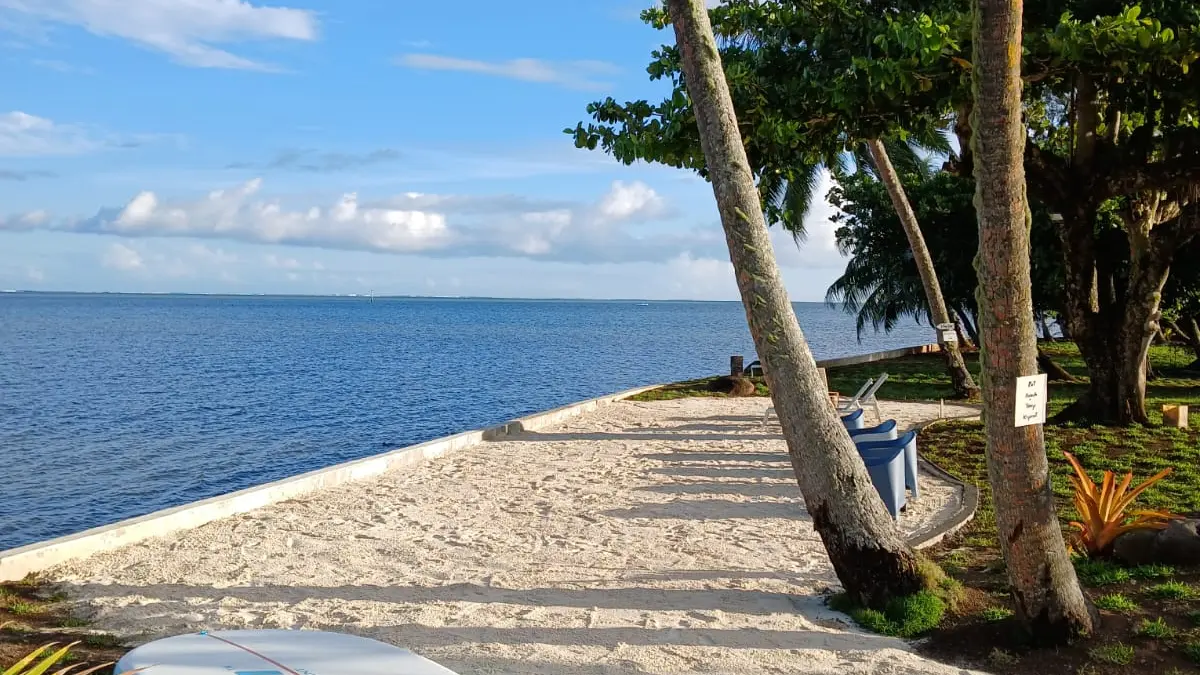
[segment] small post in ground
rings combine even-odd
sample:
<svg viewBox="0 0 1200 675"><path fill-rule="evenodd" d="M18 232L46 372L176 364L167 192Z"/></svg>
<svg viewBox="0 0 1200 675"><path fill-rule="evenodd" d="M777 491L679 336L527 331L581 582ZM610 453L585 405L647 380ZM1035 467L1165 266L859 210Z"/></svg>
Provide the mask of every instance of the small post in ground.
<svg viewBox="0 0 1200 675"><path fill-rule="evenodd" d="M743 376L744 362L744 357L741 355L735 355L730 357L730 376L735 378Z"/></svg>

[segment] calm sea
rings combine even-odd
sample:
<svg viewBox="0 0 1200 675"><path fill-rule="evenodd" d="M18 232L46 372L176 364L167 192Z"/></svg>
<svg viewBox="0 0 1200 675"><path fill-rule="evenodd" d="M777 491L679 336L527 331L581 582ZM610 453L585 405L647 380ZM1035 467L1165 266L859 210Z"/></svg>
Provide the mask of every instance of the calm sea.
<svg viewBox="0 0 1200 675"><path fill-rule="evenodd" d="M703 376L727 370L730 354L754 355L740 303L539 301L43 294L0 294L0 550L138 515L635 386ZM929 331L909 322L890 335L868 334L858 343L852 316L820 304L796 304L797 315L818 359L923 343Z"/></svg>

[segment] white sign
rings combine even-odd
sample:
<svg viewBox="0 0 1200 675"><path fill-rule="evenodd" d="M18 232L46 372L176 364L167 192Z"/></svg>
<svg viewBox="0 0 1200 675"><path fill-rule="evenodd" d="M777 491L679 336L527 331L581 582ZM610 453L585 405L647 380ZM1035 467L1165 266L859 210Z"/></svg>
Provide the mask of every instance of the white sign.
<svg viewBox="0 0 1200 675"><path fill-rule="evenodd" d="M1047 374L1039 374L1030 376L1018 377L1016 383L1015 408L1015 426L1020 427L1045 423L1047 407Z"/></svg>
<svg viewBox="0 0 1200 675"><path fill-rule="evenodd" d="M956 326L951 322L947 323L941 323L936 325L936 328L940 331L954 330Z"/></svg>
<svg viewBox="0 0 1200 675"><path fill-rule="evenodd" d="M952 330L947 330L942 332L942 341L946 343L953 342L957 342L957 336L956 331Z"/></svg>

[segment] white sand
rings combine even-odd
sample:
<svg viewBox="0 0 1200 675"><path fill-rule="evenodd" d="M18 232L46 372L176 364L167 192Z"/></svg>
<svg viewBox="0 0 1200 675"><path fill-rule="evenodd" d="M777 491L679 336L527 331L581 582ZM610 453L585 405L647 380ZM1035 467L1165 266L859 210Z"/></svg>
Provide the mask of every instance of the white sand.
<svg viewBox="0 0 1200 675"><path fill-rule="evenodd" d="M966 672L919 657L902 641L863 633L823 606L822 594L838 585L798 494L777 425L760 427L765 399L687 399L675 401L614 404L546 431L480 446L371 481L341 487L178 534L100 555L52 572L100 628L138 641L201 629L275 627L328 629L354 633L404 646L462 673L549 673L564 675L635 673L695 673L948 674ZM901 521L909 533L930 527L957 507L959 491L931 476L923 476L923 494ZM939 405L884 403L884 417L896 417L904 425L938 416ZM972 415L971 409L946 406L948 416Z"/></svg>

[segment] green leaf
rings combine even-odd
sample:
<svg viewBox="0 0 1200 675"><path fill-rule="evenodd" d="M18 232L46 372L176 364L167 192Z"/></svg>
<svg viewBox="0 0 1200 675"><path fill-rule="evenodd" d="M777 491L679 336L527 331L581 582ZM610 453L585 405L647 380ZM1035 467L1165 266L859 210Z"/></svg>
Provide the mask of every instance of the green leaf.
<svg viewBox="0 0 1200 675"><path fill-rule="evenodd" d="M1152 37L1150 31L1144 27L1137 30L1137 39L1140 46L1144 49L1149 48L1152 41Z"/></svg>

